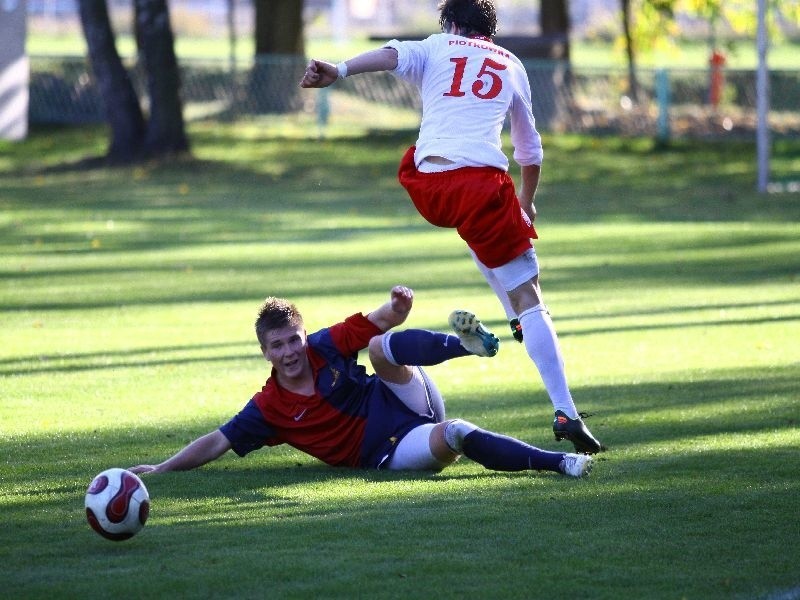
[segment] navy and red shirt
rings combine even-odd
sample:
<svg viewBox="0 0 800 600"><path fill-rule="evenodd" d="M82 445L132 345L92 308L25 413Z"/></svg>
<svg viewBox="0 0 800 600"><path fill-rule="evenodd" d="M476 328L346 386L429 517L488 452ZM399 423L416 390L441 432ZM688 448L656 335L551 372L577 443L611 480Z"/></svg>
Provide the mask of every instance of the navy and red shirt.
<svg viewBox="0 0 800 600"><path fill-rule="evenodd" d="M279 387L274 371L263 387L238 414L219 429L230 442L235 453L241 456L264 446L274 446L286 443L330 465L369 468L379 468L391 455L398 441L412 429L422 424L432 422L431 418L419 416L405 406L377 376L368 374L363 366L357 363L357 352L367 347L370 339L383 332L359 312L337 324L308 335L307 352L315 380L315 393L308 397Z"/></svg>

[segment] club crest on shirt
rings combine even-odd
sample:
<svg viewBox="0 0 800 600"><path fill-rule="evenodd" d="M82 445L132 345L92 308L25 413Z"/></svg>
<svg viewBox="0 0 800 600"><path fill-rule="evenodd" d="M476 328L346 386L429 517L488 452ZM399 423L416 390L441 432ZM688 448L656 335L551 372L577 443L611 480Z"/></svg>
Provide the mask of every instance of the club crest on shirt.
<svg viewBox="0 0 800 600"><path fill-rule="evenodd" d="M331 367L330 366L330 370L333 378L331 384L331 388L335 387L337 382L340 375L340 371Z"/></svg>

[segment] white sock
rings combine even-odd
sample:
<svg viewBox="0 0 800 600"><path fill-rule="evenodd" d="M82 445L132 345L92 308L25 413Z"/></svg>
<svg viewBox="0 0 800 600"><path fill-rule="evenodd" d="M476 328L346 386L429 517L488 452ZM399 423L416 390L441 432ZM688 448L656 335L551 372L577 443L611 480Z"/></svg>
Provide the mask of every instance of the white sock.
<svg viewBox="0 0 800 600"><path fill-rule="evenodd" d="M561 410L570 418L576 418L578 414L567 384L563 360L554 327L550 317L544 305L540 304L521 313L519 318L524 334L523 342L527 352L539 371L541 377L555 410Z"/></svg>

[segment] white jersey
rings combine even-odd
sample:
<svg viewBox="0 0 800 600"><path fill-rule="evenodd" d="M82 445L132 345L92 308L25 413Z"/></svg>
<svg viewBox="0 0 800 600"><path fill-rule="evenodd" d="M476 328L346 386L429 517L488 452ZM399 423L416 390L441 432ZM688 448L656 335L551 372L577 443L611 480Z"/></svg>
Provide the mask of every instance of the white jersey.
<svg viewBox="0 0 800 600"><path fill-rule="evenodd" d="M543 156L541 141L532 112L531 91L526 71L516 56L485 38L471 38L444 33L432 35L421 41L390 41L385 45L398 51L398 64L393 74L416 85L420 90L423 108L422 118L415 156L417 167L426 156L440 156L455 162L459 166L491 166L507 171L510 163L501 148L501 134L506 115L510 113L511 133L515 161L522 166L541 164Z"/></svg>

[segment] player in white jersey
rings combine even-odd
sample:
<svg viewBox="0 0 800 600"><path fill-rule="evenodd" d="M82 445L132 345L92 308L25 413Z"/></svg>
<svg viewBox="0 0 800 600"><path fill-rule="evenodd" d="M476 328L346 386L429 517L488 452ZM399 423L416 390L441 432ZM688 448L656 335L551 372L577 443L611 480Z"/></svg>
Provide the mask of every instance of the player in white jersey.
<svg viewBox="0 0 800 600"><path fill-rule="evenodd" d="M588 430L576 408L566 380L563 360L555 330L541 295L538 261L531 240L537 237L533 224L537 215L533 200L538 186L543 155L541 139L535 127L529 81L523 65L511 52L493 43L491 37L496 33L496 12L492 0L444 0L439 4L441 32L419 41L391 41L379 49L366 52L338 64L311 59L300 83L303 88L325 88L341 78L366 72L387 71L418 86L424 107L418 139L401 160L398 176L421 215L435 226L454 228L466 242L478 266L502 302L509 318L516 318L522 329L515 332L538 370L555 410L553 430L557 440L570 439L578 453L595 453L604 448ZM509 162L502 149L501 133L507 114L510 118L513 159L521 166L521 184L518 190L508 173Z"/></svg>

